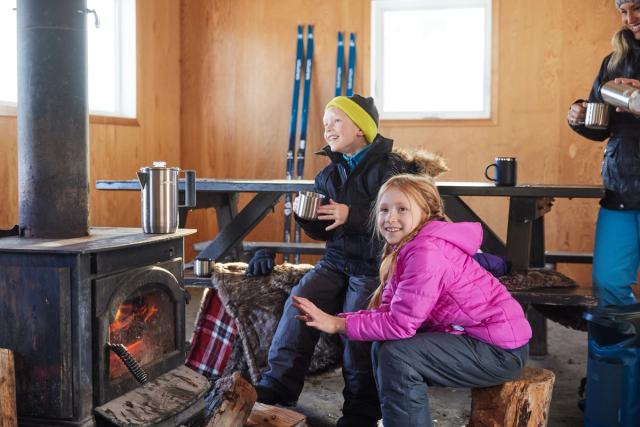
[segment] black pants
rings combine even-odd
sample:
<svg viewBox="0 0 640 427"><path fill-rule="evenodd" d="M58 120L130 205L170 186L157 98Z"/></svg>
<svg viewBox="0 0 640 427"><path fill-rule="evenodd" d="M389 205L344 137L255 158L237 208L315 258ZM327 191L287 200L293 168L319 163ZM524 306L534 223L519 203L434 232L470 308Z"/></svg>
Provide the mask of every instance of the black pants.
<svg viewBox="0 0 640 427"><path fill-rule="evenodd" d="M290 296L285 303L284 310L269 350L268 361L268 370L263 374L260 383L274 389L288 401L297 401L303 387L306 373L316 344L319 338L319 331L306 325L294 317L300 313L292 305ZM348 276L333 264L322 259L312 270L308 272L292 290L291 294L307 298L324 311L331 314L355 311L366 308L370 297L378 285L379 279L373 276ZM371 365L371 343L354 341L343 339L344 348L342 369L345 385L343 392L345 402L343 408L344 415L362 418L363 425L367 425L366 419L375 420L380 419L380 408Z"/></svg>
<svg viewBox="0 0 640 427"><path fill-rule="evenodd" d="M431 416L427 394L428 386L464 388L493 386L516 378L525 364L528 357L528 344L516 350L505 350L464 335L456 335L445 333L427 333L418 334L408 339L376 342L373 346L372 356L381 405L384 427L423 427L432 425Z"/></svg>

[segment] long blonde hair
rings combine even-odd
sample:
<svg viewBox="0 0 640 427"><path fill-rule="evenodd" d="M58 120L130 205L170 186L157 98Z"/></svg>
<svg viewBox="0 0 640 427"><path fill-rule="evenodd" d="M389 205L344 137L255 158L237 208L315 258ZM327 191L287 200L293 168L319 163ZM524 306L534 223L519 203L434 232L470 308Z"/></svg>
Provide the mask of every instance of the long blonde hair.
<svg viewBox="0 0 640 427"><path fill-rule="evenodd" d="M613 52L609 61L607 65L607 71L612 74L615 73L619 66L621 66L624 60L630 52L630 46L625 33L626 28L622 27L614 34L611 41L613 49Z"/></svg>
<svg viewBox="0 0 640 427"><path fill-rule="evenodd" d="M382 234L377 224L377 217L379 212L382 195L391 188L397 189L415 202L422 212L422 221L406 236L396 246L385 242L382 252L382 257L379 274L380 284L372 296L368 308L377 308L381 303L381 298L386 283L393 274L397 260L397 254L402 247L416 236L425 224L434 219L444 219L444 211L442 199L432 178L426 175L402 174L392 177L382 185L378 193L374 209L371 214L371 222L376 225L374 229L377 237L382 239Z"/></svg>

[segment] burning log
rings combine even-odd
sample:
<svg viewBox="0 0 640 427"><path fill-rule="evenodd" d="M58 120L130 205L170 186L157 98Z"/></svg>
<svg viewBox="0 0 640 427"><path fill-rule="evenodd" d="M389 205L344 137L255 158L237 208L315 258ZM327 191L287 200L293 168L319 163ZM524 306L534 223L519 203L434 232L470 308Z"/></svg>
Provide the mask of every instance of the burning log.
<svg viewBox="0 0 640 427"><path fill-rule="evenodd" d="M472 390L472 406L469 427L526 426L547 426L549 409L555 377L554 373L548 370L540 368L532 368L526 367L519 378L496 386L484 388L476 388Z"/></svg>
<svg viewBox="0 0 640 427"><path fill-rule="evenodd" d="M209 427L242 427L247 420L256 401L257 395L255 389L251 384L241 377L240 372L234 372L231 376L223 377L216 382L213 392L214 396L212 404L212 415L205 426Z"/></svg>
<svg viewBox="0 0 640 427"><path fill-rule="evenodd" d="M16 399L15 393L16 389L13 351L5 349L0 349L0 427L17 427L17 422Z"/></svg>

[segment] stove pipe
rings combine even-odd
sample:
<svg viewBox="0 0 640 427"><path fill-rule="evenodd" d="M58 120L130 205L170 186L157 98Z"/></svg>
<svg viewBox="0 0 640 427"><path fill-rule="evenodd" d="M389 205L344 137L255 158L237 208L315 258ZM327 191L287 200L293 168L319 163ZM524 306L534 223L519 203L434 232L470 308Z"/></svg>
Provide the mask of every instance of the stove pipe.
<svg viewBox="0 0 640 427"><path fill-rule="evenodd" d="M68 238L89 235L88 179L88 126L86 0L20 0L17 4L18 97L19 223L22 236L34 238Z"/></svg>

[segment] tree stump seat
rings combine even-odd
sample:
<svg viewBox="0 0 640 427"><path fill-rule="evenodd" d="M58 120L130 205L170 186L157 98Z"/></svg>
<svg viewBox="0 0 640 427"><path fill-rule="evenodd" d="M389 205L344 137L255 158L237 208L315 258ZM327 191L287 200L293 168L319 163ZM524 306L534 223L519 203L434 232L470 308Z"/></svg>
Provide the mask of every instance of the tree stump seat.
<svg viewBox="0 0 640 427"><path fill-rule="evenodd" d="M496 386L472 389L472 406L469 427L543 427L547 425L549 409L555 377L554 372L541 368L525 367L520 376L516 379Z"/></svg>

